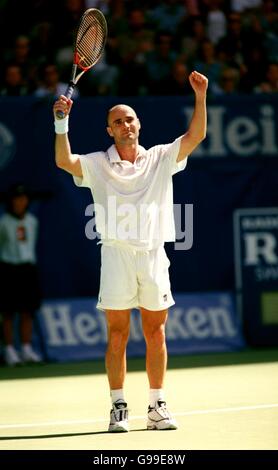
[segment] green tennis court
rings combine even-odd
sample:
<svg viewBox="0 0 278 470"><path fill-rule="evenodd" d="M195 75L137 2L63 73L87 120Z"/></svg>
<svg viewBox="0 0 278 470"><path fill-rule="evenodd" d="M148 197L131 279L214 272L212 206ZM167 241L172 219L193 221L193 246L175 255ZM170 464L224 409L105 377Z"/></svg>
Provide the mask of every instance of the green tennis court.
<svg viewBox="0 0 278 470"><path fill-rule="evenodd" d="M107 433L110 404L107 380L104 371L102 361L70 364L52 364L14 369L0 368L0 375L0 449L19 450L82 449L86 450L157 449L214 449L278 449L278 349L231 353L176 357L170 358L166 386L166 395L170 410L179 422L178 431L149 431L145 430L148 395L148 385L143 359L129 360L129 371L126 383L126 395L130 411L130 422L131 432L115 435Z"/></svg>

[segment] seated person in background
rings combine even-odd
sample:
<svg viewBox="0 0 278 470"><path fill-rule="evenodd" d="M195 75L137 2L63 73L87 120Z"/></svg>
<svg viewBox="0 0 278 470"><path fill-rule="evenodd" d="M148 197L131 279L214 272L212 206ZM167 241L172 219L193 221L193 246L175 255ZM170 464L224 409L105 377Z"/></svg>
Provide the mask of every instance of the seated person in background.
<svg viewBox="0 0 278 470"><path fill-rule="evenodd" d="M254 88L255 93L273 93L278 92L278 63L270 63L268 66L265 79L261 84Z"/></svg>
<svg viewBox="0 0 278 470"><path fill-rule="evenodd" d="M25 85L23 80L21 67L16 64L7 64L4 75L4 81L3 86L0 91L0 96L23 96L27 94L27 88Z"/></svg>
<svg viewBox="0 0 278 470"><path fill-rule="evenodd" d="M34 313L40 306L40 292L36 264L35 248L38 230L38 222L35 216L28 212L29 197L24 185L15 185L8 191L6 212L0 219L0 270L1 284L0 309L3 319L3 336L5 345L4 356L6 364L13 366L25 362L40 362L41 358L33 349L31 345L33 317ZM14 346L14 318L16 312L20 317L20 329L21 351L19 354Z"/></svg>
<svg viewBox="0 0 278 470"><path fill-rule="evenodd" d="M48 97L57 97L61 95L66 93L68 84L61 81L60 80L59 72L56 64L52 64L48 63L43 65L40 70L41 80L39 87L35 90L34 95L41 98ZM75 89L73 95L74 98L77 98L79 94L77 89Z"/></svg>
<svg viewBox="0 0 278 470"><path fill-rule="evenodd" d="M239 70L235 68L231 67L226 67L223 71L218 84L217 83L213 83L211 87L211 90L212 94L217 95L227 95L239 92L240 76Z"/></svg>

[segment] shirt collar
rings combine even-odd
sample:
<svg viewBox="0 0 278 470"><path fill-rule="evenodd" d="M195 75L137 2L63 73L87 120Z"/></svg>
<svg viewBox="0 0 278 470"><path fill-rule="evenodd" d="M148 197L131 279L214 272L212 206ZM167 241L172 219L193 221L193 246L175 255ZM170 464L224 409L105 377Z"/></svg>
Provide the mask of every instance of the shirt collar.
<svg viewBox="0 0 278 470"><path fill-rule="evenodd" d="M107 151L110 163L118 163L123 161L120 157L117 150L115 144L111 145ZM146 149L140 145L138 147L139 152L137 158L140 157L145 156L146 154Z"/></svg>

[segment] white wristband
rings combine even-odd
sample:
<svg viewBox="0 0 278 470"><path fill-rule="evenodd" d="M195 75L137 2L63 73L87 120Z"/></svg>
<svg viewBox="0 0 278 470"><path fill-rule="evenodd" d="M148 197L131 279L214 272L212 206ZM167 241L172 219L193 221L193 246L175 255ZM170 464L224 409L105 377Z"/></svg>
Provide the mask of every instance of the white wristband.
<svg viewBox="0 0 278 470"><path fill-rule="evenodd" d="M54 123L55 127L55 133L58 134L64 134L68 133L69 129L69 116L64 117L66 118L60 119L55 119Z"/></svg>

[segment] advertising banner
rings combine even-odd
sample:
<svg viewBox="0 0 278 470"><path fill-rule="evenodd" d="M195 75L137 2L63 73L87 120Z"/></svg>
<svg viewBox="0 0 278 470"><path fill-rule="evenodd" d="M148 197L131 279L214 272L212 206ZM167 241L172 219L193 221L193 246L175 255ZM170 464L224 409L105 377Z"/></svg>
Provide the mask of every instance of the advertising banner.
<svg viewBox="0 0 278 470"><path fill-rule="evenodd" d="M251 209L240 209L235 211L234 220L235 264L236 284L238 299L238 309L241 313L247 339L250 344L259 345L278 345L278 208L255 208Z"/></svg>
<svg viewBox="0 0 278 470"><path fill-rule="evenodd" d="M169 354L187 354L237 350L244 347L244 342L235 313L233 296L228 293L202 293L198 294L175 294L176 304L170 309L166 332L168 350ZM43 347L47 360L63 362L70 361L86 360L104 357L107 343L105 317L104 313L95 308L97 302L97 298L81 299L52 300L44 303L38 315L38 320ZM139 310L133 310L131 317L130 335L128 346L128 357L142 356L145 354L145 343L142 332Z"/></svg>

